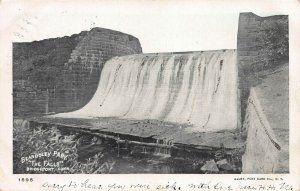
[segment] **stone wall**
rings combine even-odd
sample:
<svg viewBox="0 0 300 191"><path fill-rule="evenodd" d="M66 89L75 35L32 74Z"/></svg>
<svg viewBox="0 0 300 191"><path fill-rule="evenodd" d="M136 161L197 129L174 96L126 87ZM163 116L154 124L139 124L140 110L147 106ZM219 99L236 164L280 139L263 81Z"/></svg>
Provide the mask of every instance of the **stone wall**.
<svg viewBox="0 0 300 191"><path fill-rule="evenodd" d="M62 71L65 62L67 62L72 51L87 33L86 31L69 37L49 39L39 41L20 43L13 43L13 109L14 115L21 115L42 114L46 113L49 97L47 92L55 89L56 85L62 77Z"/></svg>
<svg viewBox="0 0 300 191"><path fill-rule="evenodd" d="M243 169L243 173L252 173L259 174L276 173L276 166L278 166L278 154L281 147L278 140L276 138L272 128L269 123L267 118L264 113L259 100L254 89L252 87L248 101L248 105L245 119L244 128L247 128L248 131L247 136L247 144L246 148L245 153L242 158Z"/></svg>
<svg viewBox="0 0 300 191"><path fill-rule="evenodd" d="M252 13L240 13L239 23L237 45L237 52L238 74L241 102L242 131L247 133L246 146L246 150L243 159L243 173L285 173L289 172L289 140L289 85L288 81L289 65L289 48L288 25L288 16L283 15L279 15L267 17L260 17Z"/></svg>
<svg viewBox="0 0 300 191"><path fill-rule="evenodd" d="M119 32L101 28L95 28L89 31L84 31L78 34L67 37L51 39L26 43L13 43L13 75L14 87L13 92L14 100L14 115L23 116L40 115L51 112L64 112L78 109L87 103L96 90L103 65L107 60L113 57L130 54L141 53L142 50L138 39L130 35Z"/></svg>
<svg viewBox="0 0 300 191"><path fill-rule="evenodd" d="M261 77L275 70L282 65L288 63L288 43L289 45L288 36L288 16L284 15L279 15L267 17L260 17L252 13L241 13L239 19L237 42L237 59L238 65L239 85L241 96L241 104L242 120L244 119L245 111L249 94L249 88L257 85L261 83Z"/></svg>

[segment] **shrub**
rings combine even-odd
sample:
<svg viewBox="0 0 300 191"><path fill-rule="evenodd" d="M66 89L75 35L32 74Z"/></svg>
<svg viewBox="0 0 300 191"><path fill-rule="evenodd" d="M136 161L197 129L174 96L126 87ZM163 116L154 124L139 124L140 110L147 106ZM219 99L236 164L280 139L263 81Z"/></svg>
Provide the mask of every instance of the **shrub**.
<svg viewBox="0 0 300 191"><path fill-rule="evenodd" d="M92 158L88 158L85 162L78 162L77 145L77 140L74 135L62 135L58 129L54 127L46 129L39 127L32 129L27 121L20 119L15 119L13 126L13 151L14 173L30 173L42 173L61 174L78 173L91 174L110 173L114 165L114 162L104 162L102 159L104 154L100 153L95 154ZM21 163L21 157L29 156L33 154L48 152L53 153L53 152L62 153L68 158L63 161L62 167L68 167L68 170L60 170L56 168L52 171L39 171L27 170L26 167L27 163ZM54 163L57 162L57 158L50 157L47 160Z"/></svg>

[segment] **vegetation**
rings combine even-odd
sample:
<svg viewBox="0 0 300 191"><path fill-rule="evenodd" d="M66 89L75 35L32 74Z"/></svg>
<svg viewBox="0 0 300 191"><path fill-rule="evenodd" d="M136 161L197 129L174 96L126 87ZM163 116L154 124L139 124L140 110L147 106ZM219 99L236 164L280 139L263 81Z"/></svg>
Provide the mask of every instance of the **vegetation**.
<svg viewBox="0 0 300 191"><path fill-rule="evenodd" d="M275 70L279 66L288 62L289 56L289 42L288 29L288 25L285 20L281 20L277 22L268 23L270 24L264 27L266 28L261 29L262 33L257 35L256 39L257 45L255 46L260 55L256 59L253 55L253 62L251 66L251 71L246 71L254 75L258 75L255 73L267 70Z"/></svg>
<svg viewBox="0 0 300 191"><path fill-rule="evenodd" d="M75 136L64 136L60 134L57 128L45 129L45 130L40 127L35 129L30 129L27 121L19 119L16 120L14 120L13 133L13 153L14 169L14 173L31 173L29 174L36 173L65 174L76 173L93 174L110 173L114 165L114 162L105 162L102 160L103 156L101 152L88 159L84 162L78 162L77 146L78 140ZM54 168L50 171L42 171L38 170L28 169L28 167L33 167L31 163L25 162L22 163L22 158L41 153L51 153L50 157L42 157L38 159L34 159L36 163L41 161L41 166L43 166L43 161L47 161L47 164L55 164L61 160L60 168ZM66 159L59 158L57 157L53 157L53 153L61 153L60 157L61 156L66 156Z"/></svg>
<svg viewBox="0 0 300 191"><path fill-rule="evenodd" d="M267 55L263 57L266 67L274 65L278 65L282 62L287 61L289 56L289 43L288 30L287 25L282 24L275 22L273 22L271 27L268 28L265 32L263 37L264 41L264 45L266 52Z"/></svg>

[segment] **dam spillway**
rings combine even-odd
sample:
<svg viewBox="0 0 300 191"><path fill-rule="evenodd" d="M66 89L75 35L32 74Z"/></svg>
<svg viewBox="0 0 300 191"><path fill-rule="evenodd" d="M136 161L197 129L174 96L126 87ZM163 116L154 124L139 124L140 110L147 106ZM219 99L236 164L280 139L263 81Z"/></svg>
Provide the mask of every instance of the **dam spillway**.
<svg viewBox="0 0 300 191"><path fill-rule="evenodd" d="M88 104L79 110L72 112L54 115L55 117L70 118L83 118L114 117L128 119L151 119L190 125L193 131L199 131L203 132L207 131L230 130L236 129L239 123L238 110L237 72L236 65L236 50L218 50L216 51L205 51L199 52L175 53L138 54L113 58L106 63L102 71L100 81L96 92Z"/></svg>
<svg viewBox="0 0 300 191"><path fill-rule="evenodd" d="M221 173L278 173L289 173L289 112L288 15L279 15L268 17L260 17L251 13L240 13L236 50L223 50L194 52L160 53L141 54L142 50L138 39L133 36L98 28L71 37L71 43L56 42L52 40L40 41L38 47L34 41L23 47L14 46L14 70L18 75L14 75L14 128L20 114L24 114L28 128L22 129L31 136L42 134L45 142L53 142L57 145L65 144L67 148L74 144L80 156L85 160L99 151L115 161L122 158L126 160L131 157L137 159L125 165L121 160L122 168L116 173L139 173L146 172L137 170L137 164L141 157L145 159L150 153L169 160L165 163L175 166L173 162L178 160L179 171L164 171L164 173L211 173L218 168L205 168L216 163ZM54 85L54 89L43 90L49 82L28 77L33 68L29 65L46 54L51 56L44 58L45 63L52 65L52 60L63 73ZM195 171L187 171L186 160L192 166L197 162ZM52 42L58 45L54 55L46 52L52 51ZM21 144L16 144L14 139L16 150L23 150L17 147L31 141L25 141ZM53 71L46 68L47 73L54 77ZM148 163L148 159L143 161L143 171ZM42 82L40 87L33 86L36 82ZM223 170L224 164L226 168L230 165L232 170ZM125 167L132 165L131 171ZM270 37L275 41L270 44ZM14 159L19 157L14 152ZM14 163L14 170L19 168ZM153 169L147 172L158 172ZM108 154L108 150L114 152ZM24 58L24 54L29 56Z"/></svg>

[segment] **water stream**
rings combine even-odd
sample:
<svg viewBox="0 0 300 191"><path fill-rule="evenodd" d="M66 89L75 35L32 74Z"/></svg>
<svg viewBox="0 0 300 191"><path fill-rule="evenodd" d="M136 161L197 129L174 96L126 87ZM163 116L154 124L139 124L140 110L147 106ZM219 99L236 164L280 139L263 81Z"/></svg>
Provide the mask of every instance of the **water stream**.
<svg viewBox="0 0 300 191"><path fill-rule="evenodd" d="M207 131L228 130L237 128L238 122L237 85L236 50L220 50L218 51L211 51L173 54L169 53L153 54L143 54L115 57L108 61L103 68L97 91L89 103L81 109L73 112L57 114L56 117L88 118L99 117L115 117L133 119L156 119L171 122L191 124L198 131Z"/></svg>

